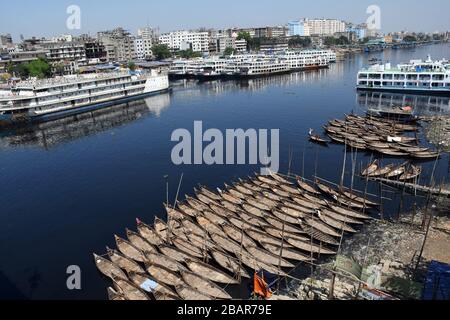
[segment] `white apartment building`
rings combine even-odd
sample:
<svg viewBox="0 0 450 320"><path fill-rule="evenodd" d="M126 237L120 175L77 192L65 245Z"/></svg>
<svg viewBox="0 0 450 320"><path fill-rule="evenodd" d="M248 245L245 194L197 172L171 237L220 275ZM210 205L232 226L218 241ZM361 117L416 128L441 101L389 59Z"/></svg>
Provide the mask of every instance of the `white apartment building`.
<svg viewBox="0 0 450 320"><path fill-rule="evenodd" d="M164 44L168 46L171 50L185 50L190 48L195 52L209 52L209 32L201 32L179 31L159 35L159 40L160 44Z"/></svg>
<svg viewBox="0 0 450 320"><path fill-rule="evenodd" d="M332 35L339 32L345 32L346 28L346 25L344 21L333 19L305 19L304 24L304 30L305 36L316 35Z"/></svg>
<svg viewBox="0 0 450 320"><path fill-rule="evenodd" d="M134 46L136 57L136 58L140 60L144 60L153 56L152 50L153 42L151 38L143 38L139 37L134 39Z"/></svg>

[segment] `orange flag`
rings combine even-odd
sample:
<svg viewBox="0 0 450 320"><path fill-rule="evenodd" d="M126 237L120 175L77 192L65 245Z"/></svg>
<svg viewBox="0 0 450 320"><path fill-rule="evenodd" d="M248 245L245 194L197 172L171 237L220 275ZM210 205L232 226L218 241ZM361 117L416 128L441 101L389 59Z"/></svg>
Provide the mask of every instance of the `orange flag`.
<svg viewBox="0 0 450 320"><path fill-rule="evenodd" d="M272 297L272 293L269 288L267 283L266 282L263 278L259 277L257 273L255 273L254 278L254 293L266 299L268 299Z"/></svg>

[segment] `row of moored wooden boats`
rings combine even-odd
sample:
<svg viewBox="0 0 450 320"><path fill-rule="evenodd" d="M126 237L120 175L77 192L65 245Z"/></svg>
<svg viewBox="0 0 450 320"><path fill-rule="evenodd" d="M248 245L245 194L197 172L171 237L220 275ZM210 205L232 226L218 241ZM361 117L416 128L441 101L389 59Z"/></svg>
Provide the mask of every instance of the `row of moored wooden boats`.
<svg viewBox="0 0 450 320"><path fill-rule="evenodd" d="M361 175L365 177L374 178L383 178L393 180L402 181L406 182L418 179L422 173L422 167L418 165L411 164L410 162L406 162L399 165L390 164L386 166L382 166L380 163L380 160L376 159L371 163L362 171Z"/></svg>
<svg viewBox="0 0 450 320"><path fill-rule="evenodd" d="M379 205L363 195L344 188L335 188L318 180L313 184L298 177L294 182L276 174L269 176L257 176L240 181L217 192L202 187L195 191L196 197L188 197L174 208L166 207L168 219L167 223L157 217L151 226L137 219L137 232L126 229L126 239L115 235L116 249L107 248L107 254L103 256L94 254L95 262L100 272L113 281L113 287L107 288L111 300L171 300L175 299L194 300L227 299L233 298L221 287L239 284L242 278L250 278L253 270L263 270L282 276L302 262L310 263L321 256L330 256L336 254L341 238L346 234L353 234L372 217L363 212Z"/></svg>
<svg viewBox="0 0 450 320"><path fill-rule="evenodd" d="M399 157L408 157L418 159L435 159L439 156L438 152L431 150L427 147L419 146L417 137L408 136L407 133L412 132L417 132L419 129L417 122L407 123L402 123L391 120L369 116L363 117L355 115L347 115L345 120L331 120L324 128L328 136L333 142L343 144L358 150L363 150L375 152L388 156ZM313 142L322 143L328 143L328 141L318 135L313 134L312 129L310 132L310 138Z"/></svg>

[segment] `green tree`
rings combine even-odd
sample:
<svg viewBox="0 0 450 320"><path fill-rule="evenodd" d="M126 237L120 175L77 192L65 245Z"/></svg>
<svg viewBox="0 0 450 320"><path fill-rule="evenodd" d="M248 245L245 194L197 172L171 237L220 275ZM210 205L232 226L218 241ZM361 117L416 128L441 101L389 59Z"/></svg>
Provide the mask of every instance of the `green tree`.
<svg viewBox="0 0 450 320"><path fill-rule="evenodd" d="M408 35L404 37L403 40L405 42L416 42L417 40L417 38L416 37L411 35Z"/></svg>
<svg viewBox="0 0 450 320"><path fill-rule="evenodd" d="M39 59L29 62L26 66L26 70L27 68L30 77L34 77L41 78L50 77L51 75L51 67L49 63L44 59L42 58L37 58Z"/></svg>
<svg viewBox="0 0 450 320"><path fill-rule="evenodd" d="M252 38L249 32L239 32L238 35L237 40L241 40L243 39L247 41L247 43L251 41L252 39Z"/></svg>
<svg viewBox="0 0 450 320"><path fill-rule="evenodd" d="M161 60L169 58L172 56L171 52L168 46L163 44L161 45L155 45L152 47L152 51L157 60Z"/></svg>
<svg viewBox="0 0 450 320"><path fill-rule="evenodd" d="M289 47L297 48L304 47L304 48L309 47L311 46L312 42L311 38L309 37L294 36L289 39Z"/></svg>
<svg viewBox="0 0 450 320"><path fill-rule="evenodd" d="M182 50L177 53L177 55L178 55L182 58L188 59L193 58L197 58L202 56L203 55L199 52L195 52L191 49L186 49L188 50Z"/></svg>
<svg viewBox="0 0 450 320"><path fill-rule="evenodd" d="M224 56L229 56L236 53L237 51L237 50L231 47L227 47L224 51Z"/></svg>
<svg viewBox="0 0 450 320"><path fill-rule="evenodd" d="M136 65L133 61L129 61L128 64L128 69L132 70L130 71L135 71L136 69Z"/></svg>

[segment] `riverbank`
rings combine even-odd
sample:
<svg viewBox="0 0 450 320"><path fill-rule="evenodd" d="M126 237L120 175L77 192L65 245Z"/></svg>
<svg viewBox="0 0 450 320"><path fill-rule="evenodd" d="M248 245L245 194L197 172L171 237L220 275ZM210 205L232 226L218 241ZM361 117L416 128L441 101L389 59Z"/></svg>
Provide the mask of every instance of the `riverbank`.
<svg viewBox="0 0 450 320"><path fill-rule="evenodd" d="M434 260L450 264L450 218L446 216L440 216L433 218L422 256L421 263L417 264L426 233L421 227L429 222L424 220L423 210L419 210L416 215L405 215L397 222L376 220L365 226L360 233L344 241L341 250L342 255L352 259L362 266L368 266L373 270L380 270L382 279L395 277L407 281L414 281L420 288L424 282L424 278L430 262ZM272 299L276 300L289 298L300 300L329 300L332 280L332 273L324 268L317 268L311 277L303 280L290 282L288 289ZM354 300L360 292L359 282L348 277L337 275L334 286L334 299L341 300ZM411 294L416 298L420 298L420 291ZM415 298L402 296L402 298Z"/></svg>

